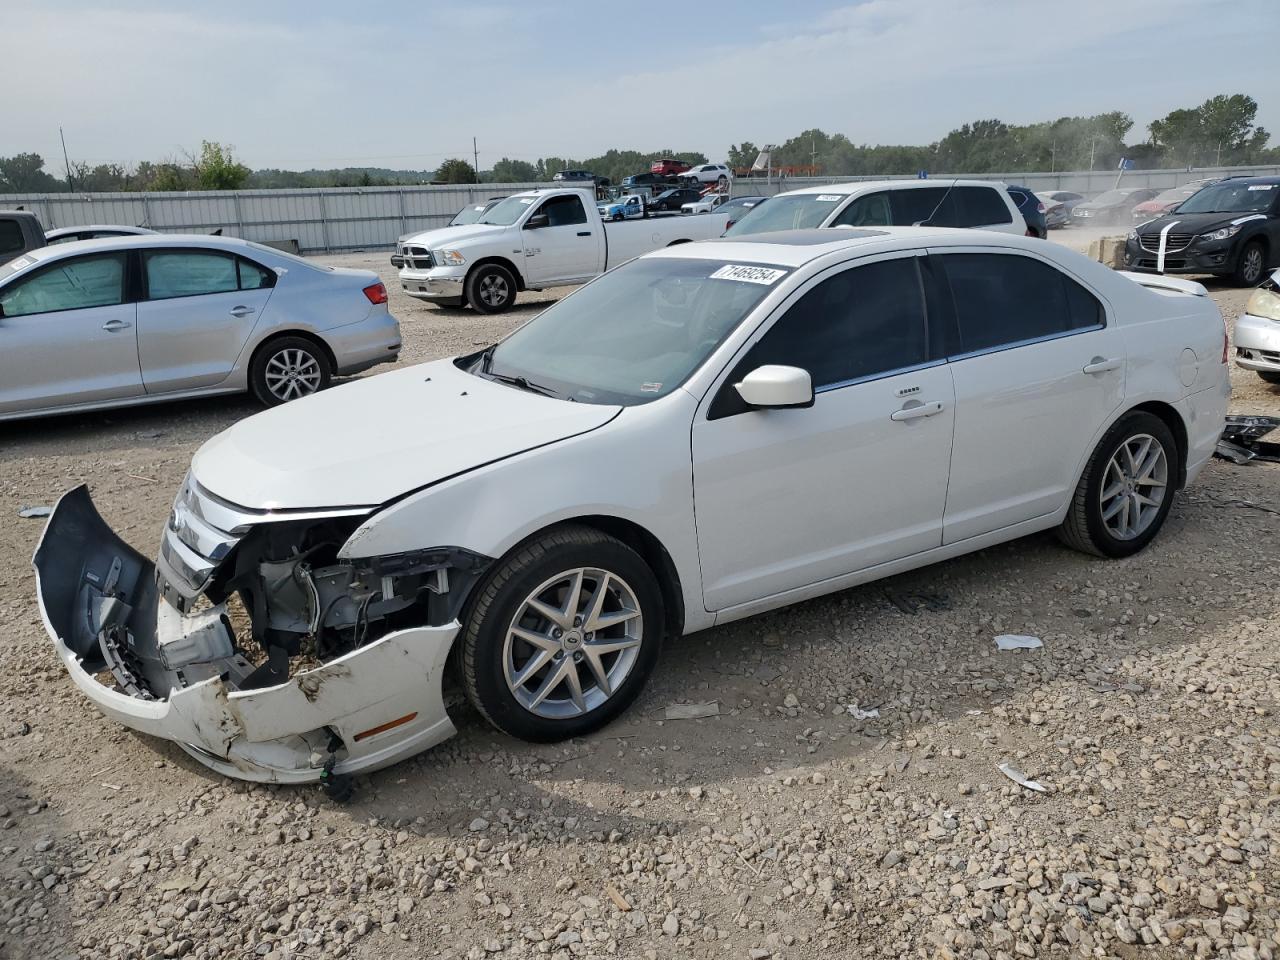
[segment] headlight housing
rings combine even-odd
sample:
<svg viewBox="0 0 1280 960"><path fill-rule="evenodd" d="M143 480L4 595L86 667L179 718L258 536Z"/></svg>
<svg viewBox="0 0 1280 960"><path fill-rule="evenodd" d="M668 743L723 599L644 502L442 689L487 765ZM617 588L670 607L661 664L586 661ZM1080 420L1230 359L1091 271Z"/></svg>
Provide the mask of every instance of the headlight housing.
<svg viewBox="0 0 1280 960"><path fill-rule="evenodd" d="M1237 234L1241 230L1241 225L1232 225L1200 235L1200 241L1211 242L1225 240Z"/></svg>
<svg viewBox="0 0 1280 960"><path fill-rule="evenodd" d="M1132 229L1129 233L1126 240L1137 242L1139 238L1138 234L1136 229Z"/></svg>
<svg viewBox="0 0 1280 960"><path fill-rule="evenodd" d="M466 264L466 259L459 250L441 249L433 252L433 256L436 263L443 266L460 266Z"/></svg>

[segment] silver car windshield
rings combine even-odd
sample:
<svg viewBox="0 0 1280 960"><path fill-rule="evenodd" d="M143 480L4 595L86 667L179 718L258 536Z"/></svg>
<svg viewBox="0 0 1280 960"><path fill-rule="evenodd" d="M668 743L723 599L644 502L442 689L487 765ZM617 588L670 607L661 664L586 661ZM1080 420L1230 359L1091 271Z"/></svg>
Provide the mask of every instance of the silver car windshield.
<svg viewBox="0 0 1280 960"><path fill-rule="evenodd" d="M510 197L496 203L479 218L478 223L485 225L497 225L508 226L514 224L536 201L536 197Z"/></svg>
<svg viewBox="0 0 1280 960"><path fill-rule="evenodd" d="M795 194L788 196L778 196L771 199L767 204L759 205L741 218L725 235L733 237L762 233L819 227L837 208L847 196L832 194Z"/></svg>
<svg viewBox="0 0 1280 960"><path fill-rule="evenodd" d="M670 393L684 382L790 270L775 265L737 264L720 260L655 258L634 260L606 274L551 307L474 360L471 372L539 392L578 402L633 405L646 403Z"/></svg>

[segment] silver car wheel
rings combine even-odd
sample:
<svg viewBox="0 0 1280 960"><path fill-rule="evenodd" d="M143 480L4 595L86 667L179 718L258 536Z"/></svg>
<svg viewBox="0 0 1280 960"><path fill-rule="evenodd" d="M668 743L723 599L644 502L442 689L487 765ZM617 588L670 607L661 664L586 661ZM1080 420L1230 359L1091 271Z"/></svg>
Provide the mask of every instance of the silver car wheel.
<svg viewBox="0 0 1280 960"><path fill-rule="evenodd" d="M1263 272L1263 256L1261 247L1254 244L1246 250L1241 273L1246 281L1251 284L1256 282Z"/></svg>
<svg viewBox="0 0 1280 960"><path fill-rule="evenodd" d="M1163 445L1150 434L1136 434L1126 439L1108 463L1099 494L1102 521L1109 534L1119 540L1132 540L1144 533L1158 516L1166 494L1168 478L1168 461Z"/></svg>
<svg viewBox="0 0 1280 960"><path fill-rule="evenodd" d="M287 348L271 356L266 363L264 375L266 386L273 396L282 401L288 401L314 393L319 389L322 379L322 372L318 359L303 349Z"/></svg>
<svg viewBox="0 0 1280 960"><path fill-rule="evenodd" d="M518 607L507 631L503 653L503 670L508 688L522 707L537 716L550 719L565 719L580 716L605 704L623 684L635 664L643 638L644 623L637 597L630 585L618 575L599 568L577 568L557 574L533 590Z"/></svg>
<svg viewBox="0 0 1280 960"><path fill-rule="evenodd" d="M498 307L505 303L509 295L509 287L505 278L495 273L484 277L479 284L479 295L485 304L492 307Z"/></svg>

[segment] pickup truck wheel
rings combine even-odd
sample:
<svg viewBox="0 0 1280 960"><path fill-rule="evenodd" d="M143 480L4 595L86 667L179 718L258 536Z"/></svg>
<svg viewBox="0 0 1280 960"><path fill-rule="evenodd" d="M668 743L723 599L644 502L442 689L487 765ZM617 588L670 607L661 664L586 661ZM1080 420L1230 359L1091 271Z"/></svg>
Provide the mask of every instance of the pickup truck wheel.
<svg viewBox="0 0 1280 960"><path fill-rule="evenodd" d="M1172 505L1178 462L1177 446L1166 423L1151 413L1136 411L1123 417L1105 433L1089 460L1058 534L1060 541L1075 549L1106 558L1121 558L1137 553L1157 535Z"/></svg>
<svg viewBox="0 0 1280 960"><path fill-rule="evenodd" d="M479 312L487 314L500 313L509 308L514 302L516 294L516 281L510 271L498 264L487 264L476 269L468 276L465 287L467 301Z"/></svg>
<svg viewBox="0 0 1280 960"><path fill-rule="evenodd" d="M329 386L332 375L332 367L326 352L312 340L295 336L285 336L268 341L257 350L250 365L249 380L251 392L265 406L270 407L317 392Z"/></svg>
<svg viewBox="0 0 1280 960"><path fill-rule="evenodd" d="M1245 287L1256 286L1260 281L1266 265L1263 245L1255 240L1245 244L1239 256L1233 276L1234 283L1238 286Z"/></svg>
<svg viewBox="0 0 1280 960"><path fill-rule="evenodd" d="M492 570L472 601L459 644L460 673L470 702L496 727L509 735L536 742L550 742L583 735L604 726L629 706L642 689L657 661L664 627L663 600L656 579L642 558L622 542L589 527L563 526L521 544Z"/></svg>

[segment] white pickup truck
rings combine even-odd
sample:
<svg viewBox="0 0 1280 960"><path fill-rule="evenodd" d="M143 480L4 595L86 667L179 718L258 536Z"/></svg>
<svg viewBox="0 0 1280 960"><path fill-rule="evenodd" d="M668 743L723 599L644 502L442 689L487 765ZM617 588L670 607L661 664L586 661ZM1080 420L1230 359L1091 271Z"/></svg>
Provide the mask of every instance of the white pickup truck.
<svg viewBox="0 0 1280 960"><path fill-rule="evenodd" d="M433 230L401 238L391 263L400 268L400 281L407 296L453 307L468 303L481 313L497 313L511 307L520 291L584 283L619 264L657 248L721 236L725 218L677 215L658 216L607 224L602 221L590 189L558 188L534 190L515 194L493 205L476 223Z"/></svg>

